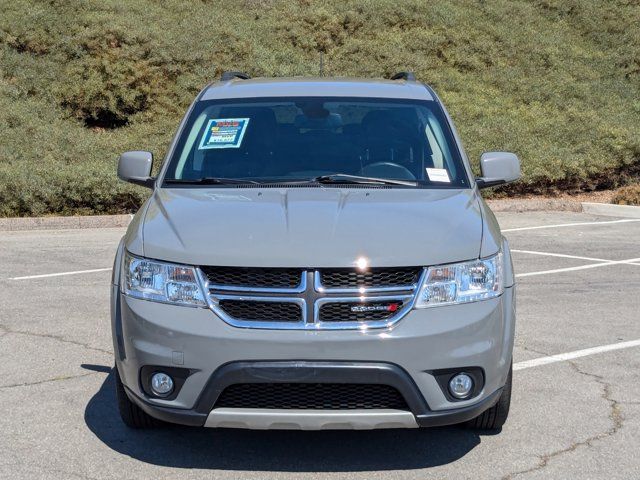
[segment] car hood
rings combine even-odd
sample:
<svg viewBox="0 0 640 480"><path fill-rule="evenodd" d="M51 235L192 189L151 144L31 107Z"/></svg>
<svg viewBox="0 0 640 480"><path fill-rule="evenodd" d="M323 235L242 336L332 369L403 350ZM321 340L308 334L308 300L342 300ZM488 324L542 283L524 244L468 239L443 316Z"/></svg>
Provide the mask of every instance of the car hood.
<svg viewBox="0 0 640 480"><path fill-rule="evenodd" d="M477 258L480 252L483 226L479 202L474 191L469 189L446 189L354 188L321 187L317 188L180 188L156 190L148 202L142 230L143 243L141 255L152 258L193 265L280 267L348 267L364 256L371 266L410 266L439 264Z"/></svg>

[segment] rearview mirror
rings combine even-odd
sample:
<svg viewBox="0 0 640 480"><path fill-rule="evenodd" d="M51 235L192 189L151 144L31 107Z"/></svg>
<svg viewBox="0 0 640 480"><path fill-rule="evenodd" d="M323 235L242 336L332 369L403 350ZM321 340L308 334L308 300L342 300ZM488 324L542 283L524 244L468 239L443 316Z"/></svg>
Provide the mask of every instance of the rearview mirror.
<svg viewBox="0 0 640 480"><path fill-rule="evenodd" d="M482 177L476 178L476 182L479 188L486 188L508 183L518 180L521 174L520 166L520 162L518 158L515 154L507 152L487 152L482 154L480 161L480 165Z"/></svg>
<svg viewBox="0 0 640 480"><path fill-rule="evenodd" d="M119 159L117 174L120 179L124 181L149 188L153 188L156 180L150 176L153 162L153 156L151 152L143 151L129 151L122 154Z"/></svg>

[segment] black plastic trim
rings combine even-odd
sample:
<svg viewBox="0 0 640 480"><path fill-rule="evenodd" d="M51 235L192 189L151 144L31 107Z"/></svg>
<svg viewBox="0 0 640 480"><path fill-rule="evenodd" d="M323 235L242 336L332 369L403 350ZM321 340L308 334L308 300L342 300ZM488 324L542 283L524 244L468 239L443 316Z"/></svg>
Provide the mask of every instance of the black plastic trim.
<svg viewBox="0 0 640 480"><path fill-rule="evenodd" d="M403 396L414 416L429 414L429 408L413 379L405 370L395 364L370 362L326 362L304 361L243 361L227 363L218 368L211 376L193 409L183 409L154 405L125 388L129 398L148 414L157 419L171 423L195 426L203 426L218 397L227 386L237 383L288 383L297 382L320 383L354 383L367 384L376 383L389 385L396 388ZM167 368L151 367L155 372L159 369L169 372Z"/></svg>
<svg viewBox="0 0 640 480"><path fill-rule="evenodd" d="M503 388L501 388L496 391L478 403L466 407L437 411L432 411L427 414L420 415L416 415L417 424L421 427L434 427L451 425L463 423L477 417L487 410L495 405L498 401L502 392Z"/></svg>
<svg viewBox="0 0 640 480"><path fill-rule="evenodd" d="M124 339L122 319L122 315L121 310L122 310L121 301L123 301L118 287L117 289L115 302L114 303L114 321L116 342L117 350L117 354L120 361L126 360L126 353Z"/></svg>
<svg viewBox="0 0 640 480"><path fill-rule="evenodd" d="M226 71L222 73L221 77L221 81L227 81L232 80L236 78L244 80L247 80L251 78L249 75L243 72L237 71Z"/></svg>
<svg viewBox="0 0 640 480"><path fill-rule="evenodd" d="M146 188L153 189L155 188L156 178L154 177L148 177L144 178L129 178L127 181L130 183L141 186Z"/></svg>
<svg viewBox="0 0 640 480"><path fill-rule="evenodd" d="M447 400L451 402L456 402L465 401L474 398L481 392L484 387L485 379L484 370L479 367L461 367L457 368L440 369L425 372L434 376ZM450 394L449 387L449 382L454 375L460 373L465 373L472 377L474 383L474 387L471 393L467 398L461 399L455 397Z"/></svg>
<svg viewBox="0 0 640 480"><path fill-rule="evenodd" d="M133 402L149 415L159 420L170 423L191 426L196 426L203 427L209 414L200 413L190 409L183 409L153 405L149 403L132 392L129 388L125 386L125 391L130 400Z"/></svg>
<svg viewBox="0 0 640 480"><path fill-rule="evenodd" d="M415 73L411 72L402 71L395 74L389 79L394 80L401 80L412 81L416 81Z"/></svg>
<svg viewBox="0 0 640 480"><path fill-rule="evenodd" d="M493 180L488 180L482 177L477 177L476 180L476 184L480 190L481 189L489 188L505 184L507 183L506 181L501 179Z"/></svg>
<svg viewBox="0 0 640 480"><path fill-rule="evenodd" d="M152 398L160 398L163 400L172 400L176 398L187 378L196 371L185 368L161 366L145 365L140 368L140 385L145 394ZM165 396L158 396L152 392L150 384L151 376L158 372L162 372L171 376L174 382L174 388L170 394Z"/></svg>
<svg viewBox="0 0 640 480"><path fill-rule="evenodd" d="M213 408L218 397L227 386L238 383L328 383L385 384L396 388L405 399L413 414L420 414L428 412L429 408L415 383L408 373L399 366L388 363L360 362L269 361L244 361L225 364L216 370L211 377L196 404L195 411L209 414Z"/></svg>
<svg viewBox="0 0 640 480"><path fill-rule="evenodd" d="M228 363L218 368L211 376L193 409L183 409L154 405L136 395L125 386L125 390L130 399L151 416L166 422L191 426L203 426L217 399L226 386L236 383L293 383L291 382L386 384L394 387L402 394L421 427L441 426L462 423L478 416L497 402L502 392L502 388L493 393L481 401L470 406L440 411L431 411L415 383L408 373L399 366L391 363L367 362L267 361L243 361Z"/></svg>

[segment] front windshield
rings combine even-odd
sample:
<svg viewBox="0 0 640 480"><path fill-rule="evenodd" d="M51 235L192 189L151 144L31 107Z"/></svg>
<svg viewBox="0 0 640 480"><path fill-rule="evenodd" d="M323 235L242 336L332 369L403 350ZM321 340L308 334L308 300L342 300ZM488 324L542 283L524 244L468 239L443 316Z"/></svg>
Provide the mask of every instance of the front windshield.
<svg viewBox="0 0 640 480"><path fill-rule="evenodd" d="M409 181L417 188L458 188L468 186L468 180L457 148L441 108L433 101L331 97L289 97L199 101L195 106L172 155L164 180L185 183L212 178L242 180L261 183L274 183L312 180L324 175L342 174L373 178Z"/></svg>

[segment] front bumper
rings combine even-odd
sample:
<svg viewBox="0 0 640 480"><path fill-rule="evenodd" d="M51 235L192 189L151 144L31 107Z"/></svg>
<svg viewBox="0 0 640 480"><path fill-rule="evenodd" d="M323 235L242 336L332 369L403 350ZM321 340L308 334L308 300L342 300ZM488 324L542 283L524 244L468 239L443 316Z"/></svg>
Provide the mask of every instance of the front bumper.
<svg viewBox="0 0 640 480"><path fill-rule="evenodd" d="M178 307L124 297L113 285L112 317L117 366L129 397L152 416L169 422L191 425L220 427L320 429L327 428L386 428L445 425L463 422L476 416L495 404L505 383L511 362L515 317L515 288L507 288L501 297L475 303L414 310L390 329L335 331L297 331L241 329L226 324L208 309ZM279 363L280 378L301 376L303 368L313 368L316 375L329 365L354 366L361 369L372 365L395 371L394 377L412 388L400 390L412 411L311 411L299 410L241 411L237 409L213 409L215 392L221 392L220 371L228 365L240 365L249 362L252 366ZM464 401L453 401L447 397L432 374L433 370L472 367L483 369L485 382L482 390L474 398ZM146 365L186 368L192 371L175 398L168 400L153 398L146 394L140 382L140 369ZM379 380L379 369L374 372L360 370L360 377L370 383L372 378ZM357 375L343 381L356 383Z"/></svg>
<svg viewBox="0 0 640 480"><path fill-rule="evenodd" d="M294 429L299 430L409 428L439 426L464 422L475 417L495 404L500 395L502 387L474 405L449 410L431 411L411 377L397 365L367 362L261 362L232 362L217 369L207 383L193 409L180 409L154 405L134 394L130 389L126 390L131 400L153 417L169 422L195 426L260 429ZM235 408L213 408L223 389L235 383L267 382L294 383L302 380L324 383L379 383L392 386L398 390L407 402L410 411L390 409L378 410L302 410Z"/></svg>

